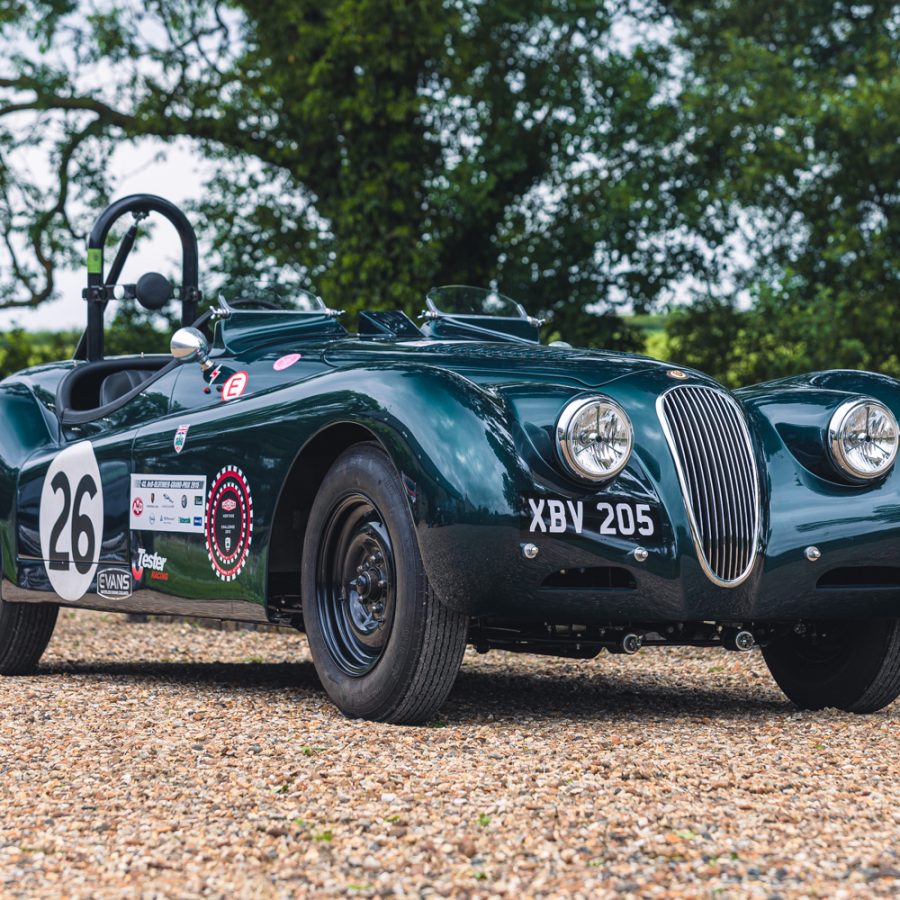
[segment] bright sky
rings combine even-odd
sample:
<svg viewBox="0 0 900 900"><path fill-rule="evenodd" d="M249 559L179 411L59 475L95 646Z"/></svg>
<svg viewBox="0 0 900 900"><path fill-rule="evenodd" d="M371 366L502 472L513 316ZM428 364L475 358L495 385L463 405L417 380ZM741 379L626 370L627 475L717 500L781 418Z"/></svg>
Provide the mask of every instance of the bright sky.
<svg viewBox="0 0 900 900"><path fill-rule="evenodd" d="M117 188L113 199L136 193L158 194L180 206L187 200L197 199L208 163L191 151L189 144L164 145L156 141L127 145L112 158L112 170ZM56 274L59 299L46 302L36 310L16 309L0 311L0 330L8 330L14 323L30 330L59 330L84 327L86 320L85 302L80 295L88 276L85 267L77 270L58 270ZM134 283L144 272L159 271L166 275L179 269L181 254L180 243L173 228L158 215L147 221L157 222L152 239L139 244L130 256L121 279L122 283ZM115 253L115 245L109 243L105 255L106 267L110 265ZM203 273L203 261L201 255L201 278Z"/></svg>

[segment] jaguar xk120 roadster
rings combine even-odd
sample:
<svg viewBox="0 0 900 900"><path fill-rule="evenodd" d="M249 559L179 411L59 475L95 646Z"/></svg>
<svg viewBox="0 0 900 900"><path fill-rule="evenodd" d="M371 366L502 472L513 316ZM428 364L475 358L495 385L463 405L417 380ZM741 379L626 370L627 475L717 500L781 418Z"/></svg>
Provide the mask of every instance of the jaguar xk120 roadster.
<svg viewBox="0 0 900 900"><path fill-rule="evenodd" d="M363 311L354 334L312 293L236 295L200 312L197 241L185 215L164 199L140 194L116 202L101 215L88 238L87 329L74 359L23 371L0 382L0 551L2 555L0 673L32 671L52 634L59 606L281 623L305 630L316 668L328 695L346 715L400 723L426 722L448 696L467 644L485 652L494 648L591 659L602 650L630 655L643 647L687 644L747 651L759 645L778 684L800 707L873 711L900 694L900 480L896 468L900 382L873 373L825 371L731 392L700 373L641 356L539 344L539 323L497 291L451 286L430 291L420 325L398 311ZM112 224L130 212L138 220L155 211L175 225L184 247L181 286L150 272L131 285L117 283L136 234L132 225L104 278L104 247ZM158 310L178 293L185 325L172 338L172 356L104 357L103 309L122 296Z"/></svg>

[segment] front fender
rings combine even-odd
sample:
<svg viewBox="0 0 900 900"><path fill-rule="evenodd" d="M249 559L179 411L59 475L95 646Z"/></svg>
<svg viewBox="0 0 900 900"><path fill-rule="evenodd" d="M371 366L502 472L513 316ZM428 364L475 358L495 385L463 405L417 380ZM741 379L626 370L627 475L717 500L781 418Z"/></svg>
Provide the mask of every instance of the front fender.
<svg viewBox="0 0 900 900"><path fill-rule="evenodd" d="M419 365L374 367L330 374L323 404L329 406L328 397L340 398L340 413L322 424L324 428L343 421L366 425L393 458L406 488L425 568L439 599L451 608L470 611L478 599L508 589L507 572L518 563L518 498L529 482L528 467L516 447L505 405L496 397L455 372ZM353 393L344 393L345 384Z"/></svg>
<svg viewBox="0 0 900 900"><path fill-rule="evenodd" d="M850 598L849 587L864 583L866 568L897 566L897 536L900 525L900 478L896 466L883 478L871 484L851 484L841 477L831 463L826 444L827 428L834 411L846 400L865 395L883 401L900 419L900 381L872 373L838 370L793 377L737 391L764 449L767 464L765 474L770 486L765 571L758 607L759 617L815 615L815 605L823 615L835 615L850 602L858 603L860 613L882 614L897 607L897 591L886 586L880 593ZM822 587L829 574L846 579L848 590L826 592ZM813 563L806 559L806 548L815 547L822 556ZM815 601L810 600L812 590L817 590Z"/></svg>

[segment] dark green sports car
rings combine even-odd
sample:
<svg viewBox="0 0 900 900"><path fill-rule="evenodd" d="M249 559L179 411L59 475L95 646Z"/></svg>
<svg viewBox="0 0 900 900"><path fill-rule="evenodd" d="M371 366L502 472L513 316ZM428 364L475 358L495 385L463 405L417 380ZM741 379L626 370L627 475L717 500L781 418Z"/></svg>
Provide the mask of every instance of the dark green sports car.
<svg viewBox="0 0 900 900"><path fill-rule="evenodd" d="M466 645L590 659L602 650L632 654L643 646L698 645L745 651L759 645L777 682L800 707L876 711L900 694L900 483L896 468L900 382L876 374L831 370L730 392L700 373L634 355L539 344L539 323L498 292L462 287L432 289L419 325L397 310L363 312L352 335L317 297L303 291L235 295L200 313L197 242L185 215L165 200L143 194L120 200L102 214L89 237L86 332L75 359L30 369L0 382L0 548L3 576L0 609L0 673L31 672L51 636L59 606L280 623L304 629L322 685L343 713L411 724L432 718L451 688ZM130 213L138 220L158 212L176 227L183 245L183 284L177 288L153 272L131 285L117 283L136 232L134 222L104 278L104 246L112 223ZM106 304L125 296L158 310L178 292L184 318L168 356L104 357L102 321Z"/></svg>

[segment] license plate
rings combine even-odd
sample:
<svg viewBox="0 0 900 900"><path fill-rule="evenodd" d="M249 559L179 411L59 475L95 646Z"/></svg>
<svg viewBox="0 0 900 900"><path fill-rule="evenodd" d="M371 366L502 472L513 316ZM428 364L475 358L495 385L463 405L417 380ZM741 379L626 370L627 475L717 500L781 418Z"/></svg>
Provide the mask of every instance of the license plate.
<svg viewBox="0 0 900 900"><path fill-rule="evenodd" d="M652 504L611 498L603 500L575 500L526 497L523 518L524 530L531 534L587 534L600 537L649 538L656 536L659 531L659 514Z"/></svg>

